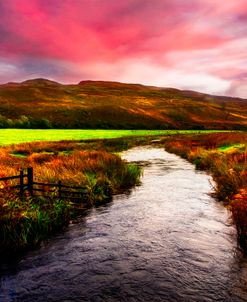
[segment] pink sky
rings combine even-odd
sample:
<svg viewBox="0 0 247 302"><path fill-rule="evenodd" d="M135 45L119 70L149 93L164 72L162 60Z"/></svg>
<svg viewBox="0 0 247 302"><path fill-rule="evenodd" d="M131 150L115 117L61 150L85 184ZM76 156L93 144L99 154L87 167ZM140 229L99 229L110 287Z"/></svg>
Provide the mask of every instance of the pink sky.
<svg viewBox="0 0 247 302"><path fill-rule="evenodd" d="M66 83L76 83L82 80L108 80L196 90L209 93L237 96L247 98L247 0L229 0L223 1L205 0L81 0L9 0L0 2L0 82L21 81L30 78L43 77Z"/></svg>

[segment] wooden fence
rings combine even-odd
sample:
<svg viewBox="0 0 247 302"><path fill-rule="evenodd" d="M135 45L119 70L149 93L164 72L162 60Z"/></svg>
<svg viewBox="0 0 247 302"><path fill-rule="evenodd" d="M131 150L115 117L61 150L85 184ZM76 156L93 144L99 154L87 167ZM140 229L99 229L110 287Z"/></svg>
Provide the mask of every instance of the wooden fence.
<svg viewBox="0 0 247 302"><path fill-rule="evenodd" d="M31 167L24 170L20 170L20 174L15 176L6 177L0 178L0 182L6 182L10 181L17 180L18 184L16 185L8 185L2 186L2 189L7 190L12 190L17 193L20 197L24 197L26 195L33 197L40 197L42 196L59 198L60 199L64 199L81 200L86 198L87 192L85 187L63 185L60 180L56 183L52 183L34 182L34 175L33 168Z"/></svg>

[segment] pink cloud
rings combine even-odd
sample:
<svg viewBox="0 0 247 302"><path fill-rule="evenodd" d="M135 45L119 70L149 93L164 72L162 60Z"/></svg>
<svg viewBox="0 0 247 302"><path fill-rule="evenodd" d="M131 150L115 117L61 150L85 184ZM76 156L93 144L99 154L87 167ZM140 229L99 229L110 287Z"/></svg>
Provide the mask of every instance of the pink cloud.
<svg viewBox="0 0 247 302"><path fill-rule="evenodd" d="M127 77L128 69L132 71L132 62L142 62L146 67L152 74L152 82L156 79L157 84L161 83L162 70L173 72L180 70L180 74L186 74L193 79L195 75L203 75L202 79L217 79L217 84L221 81L228 81L230 85L222 85L221 93L229 93L227 86L231 86L236 80L236 74L241 77L242 71L247 67L246 42L247 25L245 20L247 16L247 4L245 0L228 0L224 4L211 0L175 0L171 1L129 0L122 1L108 0L32 0L21 0L9 0L0 3L0 33L1 37L0 52L0 81L8 80L12 77L20 79L34 75L48 76L63 81L80 80L85 77L120 80ZM139 82L144 81L138 72L132 73L131 81ZM107 66L107 73L102 72L95 66ZM6 72L6 66L12 66L12 72ZM42 61L44 66L51 66L47 72L42 67ZM205 86L201 89L212 91L212 87ZM190 81L189 88L193 89L193 81ZM208 85L212 86L213 82L209 80ZM174 85L180 85L174 79Z"/></svg>

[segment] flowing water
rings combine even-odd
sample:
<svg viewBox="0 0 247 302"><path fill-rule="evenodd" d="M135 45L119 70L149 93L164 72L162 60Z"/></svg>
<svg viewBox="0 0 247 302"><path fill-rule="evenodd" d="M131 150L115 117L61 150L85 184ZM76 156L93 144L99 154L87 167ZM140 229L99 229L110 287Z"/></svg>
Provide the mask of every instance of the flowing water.
<svg viewBox="0 0 247 302"><path fill-rule="evenodd" d="M243 257L236 247L236 232L231 224L227 210L208 194L212 189L210 177L204 173L195 171L193 166L182 159L159 148L139 147L123 153L123 157L130 161L139 162L144 168L142 184L127 194L119 195L109 204L89 211L86 216L70 226L65 232L54 237L40 248L27 254L14 269L7 269L1 274L0 301L140 301L247 301L247 259Z"/></svg>

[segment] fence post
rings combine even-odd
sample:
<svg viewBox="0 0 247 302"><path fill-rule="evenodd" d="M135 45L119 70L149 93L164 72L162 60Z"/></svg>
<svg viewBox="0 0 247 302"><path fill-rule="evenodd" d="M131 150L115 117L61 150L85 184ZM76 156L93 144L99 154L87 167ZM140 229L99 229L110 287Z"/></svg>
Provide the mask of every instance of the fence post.
<svg viewBox="0 0 247 302"><path fill-rule="evenodd" d="M20 193L19 191L20 195L21 199L22 198L24 194L24 178L23 173L24 175L22 168L20 171Z"/></svg>
<svg viewBox="0 0 247 302"><path fill-rule="evenodd" d="M60 200L62 198L62 194L61 189L62 191L62 185L60 179L58 182L58 196Z"/></svg>
<svg viewBox="0 0 247 302"><path fill-rule="evenodd" d="M30 166L27 170L28 184L27 183L29 193L32 197L33 195L33 168L31 167Z"/></svg>

